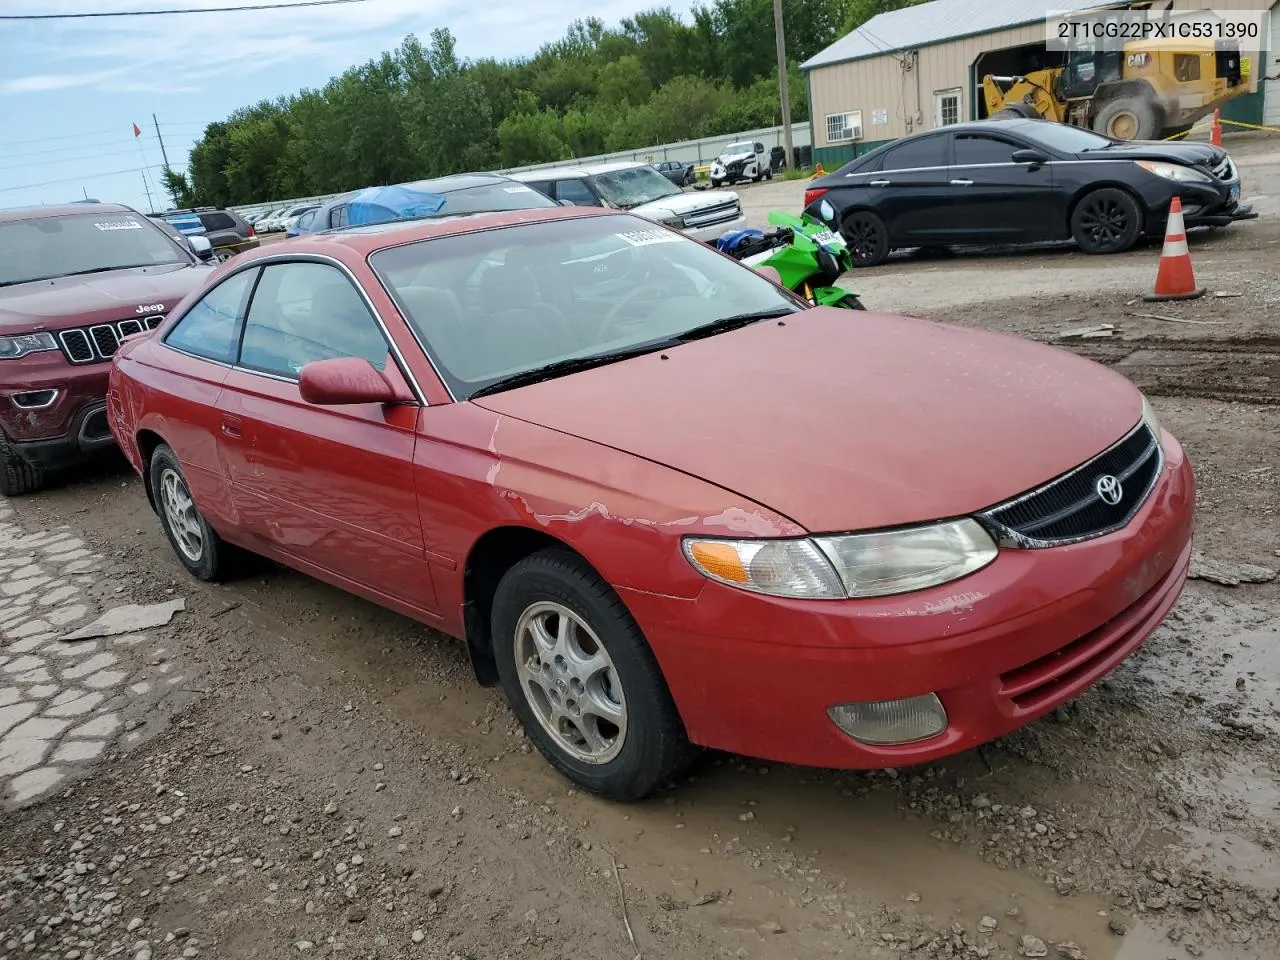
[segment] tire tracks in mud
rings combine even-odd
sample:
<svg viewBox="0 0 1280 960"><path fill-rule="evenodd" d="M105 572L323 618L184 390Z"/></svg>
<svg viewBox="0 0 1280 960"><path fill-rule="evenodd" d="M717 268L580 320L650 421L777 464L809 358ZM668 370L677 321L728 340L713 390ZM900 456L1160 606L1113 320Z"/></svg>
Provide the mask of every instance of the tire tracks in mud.
<svg viewBox="0 0 1280 960"><path fill-rule="evenodd" d="M1146 393L1156 396L1203 399L1266 405L1280 405L1280 337L1264 336L1251 338L1174 340L1153 337L1066 344L1058 338L1044 338L1043 342L1069 349L1080 355L1105 364L1124 374Z"/></svg>

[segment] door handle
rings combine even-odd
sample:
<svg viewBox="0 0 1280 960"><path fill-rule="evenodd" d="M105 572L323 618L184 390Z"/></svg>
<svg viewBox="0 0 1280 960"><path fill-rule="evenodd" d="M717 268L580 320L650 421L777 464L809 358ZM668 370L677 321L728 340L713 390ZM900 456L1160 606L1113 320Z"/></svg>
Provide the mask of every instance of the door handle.
<svg viewBox="0 0 1280 960"><path fill-rule="evenodd" d="M242 422L239 418L230 416L223 416L221 424L221 431L223 435L232 438L240 438L242 435Z"/></svg>
<svg viewBox="0 0 1280 960"><path fill-rule="evenodd" d="M890 185L890 180L879 179L881 180L876 180L870 181L869 185L874 186L885 186Z"/></svg>
<svg viewBox="0 0 1280 960"><path fill-rule="evenodd" d="M972 185L974 181L967 179L954 179L950 181L950 185L960 185L965 186Z"/></svg>

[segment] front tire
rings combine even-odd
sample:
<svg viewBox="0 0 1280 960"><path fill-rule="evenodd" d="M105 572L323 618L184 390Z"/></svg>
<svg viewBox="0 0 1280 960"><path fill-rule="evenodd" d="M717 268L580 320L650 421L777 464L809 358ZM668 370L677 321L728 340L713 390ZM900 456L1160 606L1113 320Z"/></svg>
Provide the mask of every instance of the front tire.
<svg viewBox="0 0 1280 960"><path fill-rule="evenodd" d="M34 493L43 487L45 479L44 471L37 465L29 462L14 450L4 435L0 434L0 494L11 497Z"/></svg>
<svg viewBox="0 0 1280 960"><path fill-rule="evenodd" d="M841 233L845 240L855 267L869 267L884 263L890 252L887 229L882 219L870 211L855 211L842 222Z"/></svg>
<svg viewBox="0 0 1280 960"><path fill-rule="evenodd" d="M1080 200L1072 212L1070 224L1072 235L1081 250L1089 254L1111 254L1123 252L1133 247L1141 235L1143 226L1141 210L1136 200L1125 191L1115 188L1102 188L1091 192Z"/></svg>
<svg viewBox="0 0 1280 960"><path fill-rule="evenodd" d="M565 549L549 547L518 562L505 575L497 588L492 613L495 658L506 697L528 736L551 765L586 791L624 803L643 799L680 772L692 754L683 726L657 663L641 631L615 592L585 561Z"/></svg>
<svg viewBox="0 0 1280 960"><path fill-rule="evenodd" d="M724 180L711 179L711 186L717 189L723 186Z"/></svg>
<svg viewBox="0 0 1280 960"><path fill-rule="evenodd" d="M1158 107L1152 102L1142 96L1119 97L1102 106L1095 117L1093 128L1096 133L1119 140L1149 140L1157 137L1161 125Z"/></svg>
<svg viewBox="0 0 1280 960"><path fill-rule="evenodd" d="M235 565L235 548L225 544L207 522L194 503L175 453L168 445L160 444L153 453L150 466L151 487L163 528L178 559L191 575L205 582L218 582L231 578Z"/></svg>

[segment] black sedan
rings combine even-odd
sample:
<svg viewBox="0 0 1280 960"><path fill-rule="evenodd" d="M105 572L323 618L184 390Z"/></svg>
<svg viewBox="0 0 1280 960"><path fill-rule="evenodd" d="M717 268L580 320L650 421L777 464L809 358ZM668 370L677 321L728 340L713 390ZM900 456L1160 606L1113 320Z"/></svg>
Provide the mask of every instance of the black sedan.
<svg viewBox="0 0 1280 960"><path fill-rule="evenodd" d="M844 235L858 267L881 264L894 249L971 244L1016 244L1073 239L1087 253L1115 253L1131 248L1140 238L1162 236L1173 196L1181 197L1186 226L1219 226L1258 216L1240 202L1240 177L1227 152L1208 144L1114 140L1074 126L1039 120L1017 119L961 123L907 137L869 152L808 185L804 208Z"/></svg>
<svg viewBox="0 0 1280 960"><path fill-rule="evenodd" d="M655 163L654 167L675 185L681 187L694 185L697 179L695 169L695 164L691 162L674 160L669 160Z"/></svg>

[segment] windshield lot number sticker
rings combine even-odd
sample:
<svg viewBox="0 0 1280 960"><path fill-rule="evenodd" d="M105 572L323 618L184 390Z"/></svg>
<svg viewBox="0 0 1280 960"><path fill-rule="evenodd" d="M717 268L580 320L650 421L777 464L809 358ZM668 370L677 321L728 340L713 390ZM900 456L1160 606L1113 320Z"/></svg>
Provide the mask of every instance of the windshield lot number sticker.
<svg viewBox="0 0 1280 960"><path fill-rule="evenodd" d="M95 222L94 225L98 230L103 231L126 230L141 229L143 225L135 220L120 220L116 221L103 221Z"/></svg>
<svg viewBox="0 0 1280 960"><path fill-rule="evenodd" d="M637 247L647 245L662 243L677 242L681 239L680 235L664 229L653 229L649 230L641 230L619 233L618 237L630 245Z"/></svg>

